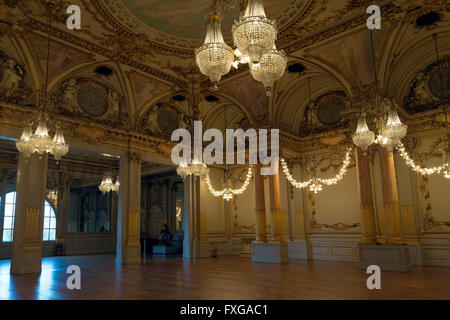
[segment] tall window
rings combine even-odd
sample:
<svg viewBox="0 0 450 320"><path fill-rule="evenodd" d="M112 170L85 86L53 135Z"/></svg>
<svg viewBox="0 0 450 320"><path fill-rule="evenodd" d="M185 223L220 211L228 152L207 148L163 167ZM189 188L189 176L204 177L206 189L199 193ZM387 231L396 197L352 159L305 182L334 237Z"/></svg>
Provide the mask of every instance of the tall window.
<svg viewBox="0 0 450 320"><path fill-rule="evenodd" d="M46 241L52 241L56 240L56 216L53 208L50 203L46 200L45 203L44 219L43 234L43 240Z"/></svg>
<svg viewBox="0 0 450 320"><path fill-rule="evenodd" d="M4 242L11 242L13 238L14 218L15 214L15 210L16 192L10 192L5 195L5 208L4 215L3 234L3 238L2 238Z"/></svg>
<svg viewBox="0 0 450 320"><path fill-rule="evenodd" d="M13 240L14 220L15 214L16 196L16 192L10 192L5 195L5 207L3 227L3 236L2 238L3 242L10 242ZM43 240L46 241L51 241L56 240L56 217L55 212L53 208L50 203L46 199L44 207L44 217Z"/></svg>

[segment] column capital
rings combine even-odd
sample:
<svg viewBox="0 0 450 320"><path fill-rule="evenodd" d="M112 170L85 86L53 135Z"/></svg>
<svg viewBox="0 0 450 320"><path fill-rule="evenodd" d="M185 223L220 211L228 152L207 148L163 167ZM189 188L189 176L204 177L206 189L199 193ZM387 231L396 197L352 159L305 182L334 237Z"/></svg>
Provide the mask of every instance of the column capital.
<svg viewBox="0 0 450 320"><path fill-rule="evenodd" d="M139 161L137 162L141 161L141 154L139 152L135 151L129 151L127 157L128 155L128 159L132 161Z"/></svg>

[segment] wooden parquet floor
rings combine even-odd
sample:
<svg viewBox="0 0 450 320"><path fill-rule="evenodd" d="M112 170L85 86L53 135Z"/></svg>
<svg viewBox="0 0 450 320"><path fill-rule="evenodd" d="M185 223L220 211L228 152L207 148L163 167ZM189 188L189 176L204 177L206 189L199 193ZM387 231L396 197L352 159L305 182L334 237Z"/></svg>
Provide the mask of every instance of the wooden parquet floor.
<svg viewBox="0 0 450 320"><path fill-rule="evenodd" d="M0 299L162 299L218 299L222 300L249 299L439 299L450 299L450 268L440 267L414 267L411 273L400 273L384 272L381 276L381 290L368 290L366 286L367 273L358 269L356 263L341 262L292 260L289 264L282 265L253 263L248 258L234 257L207 258L194 260L184 260L180 257L148 257L139 265L122 266L114 264L114 256L104 255L102 256L79 256L43 258L42 275L29 275L13 276L9 274L10 260L0 260ZM68 275L65 269L70 265L78 265L81 269L81 290L69 290L66 286Z"/></svg>

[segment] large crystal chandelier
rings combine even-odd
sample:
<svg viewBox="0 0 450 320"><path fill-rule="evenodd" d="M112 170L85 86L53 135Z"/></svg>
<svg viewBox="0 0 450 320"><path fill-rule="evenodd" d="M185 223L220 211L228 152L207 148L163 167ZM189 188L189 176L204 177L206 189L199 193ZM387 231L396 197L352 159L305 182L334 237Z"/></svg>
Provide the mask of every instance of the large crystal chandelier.
<svg viewBox="0 0 450 320"><path fill-rule="evenodd" d="M62 130L59 124L56 126L56 130L55 135L53 139L53 145L50 151L51 153L55 158L58 162L61 158L61 157L66 155L68 151L68 144L66 144Z"/></svg>
<svg viewBox="0 0 450 320"><path fill-rule="evenodd" d="M217 90L217 85L223 75L229 73L234 59L234 52L232 48L226 44L223 38L221 28L221 18L217 14L213 14L208 19L208 23L205 41L204 44L195 50L196 62L202 74L208 76L214 85L214 89Z"/></svg>
<svg viewBox="0 0 450 320"><path fill-rule="evenodd" d="M108 193L109 192L118 192L120 187L119 179L118 176L113 174L112 170L109 170L103 177L101 182L99 186L99 190L104 194ZM115 177L115 182L113 182L113 181Z"/></svg>
<svg viewBox="0 0 450 320"><path fill-rule="evenodd" d="M267 18L266 15L263 4L263 0L248 0L247 8L244 15L239 17L239 18L233 25L232 29L233 39L235 44L242 54L249 56L251 63L256 64L260 63L262 56L272 49L277 37L277 26L276 21Z"/></svg>
<svg viewBox="0 0 450 320"><path fill-rule="evenodd" d="M364 152L367 151L368 147L373 143L375 139L375 135L373 131L369 130L366 120L366 113L361 113L358 123L356 132L353 135L353 140L354 144L363 150Z"/></svg>
<svg viewBox="0 0 450 320"><path fill-rule="evenodd" d="M255 80L262 82L265 86L267 95L271 95L271 89L275 81L279 80L284 74L287 62L286 56L282 50L277 50L275 43L277 36L277 26L276 21L267 18L263 4L263 0L248 0L245 12L233 25L232 32L234 43L237 48L233 51L224 41L221 30L221 19L219 15L219 4L225 5L219 0L214 0L212 10L213 14L208 19L208 23L206 37L203 45L195 50L196 62L202 74L208 76L214 85L213 89L218 90L217 85L221 78L230 71L231 66L238 68L239 64L249 64L250 71Z"/></svg>
<svg viewBox="0 0 450 320"><path fill-rule="evenodd" d="M46 110L49 99L48 87L50 50L51 36L52 14L52 5L49 1L48 5L49 13L49 30L47 46L45 88L45 97L40 104L40 108L43 104L43 110L39 110L39 115L37 120L38 124L35 132L32 135L32 126L29 122L25 127L21 137L16 143L17 150L23 153L26 159L28 159L32 153L37 153L41 159L43 154L50 153L55 156L55 160L59 161L61 157L66 155L68 151L68 144L65 143L63 133L59 125L57 126L55 135L53 139L49 136L47 125L48 118Z"/></svg>
<svg viewBox="0 0 450 320"><path fill-rule="evenodd" d="M284 74L286 69L287 62L287 58L283 50L279 50L278 51L274 43L273 49L263 55L259 64L250 63L250 72L255 80L262 82L266 90L266 95L269 96L271 95L273 86L275 82L281 78Z"/></svg>
<svg viewBox="0 0 450 320"><path fill-rule="evenodd" d="M32 124L28 123L25 127L21 137L20 139L16 141L16 147L18 151L24 155L25 159L28 159L33 152L34 154L34 148L31 142L31 139L33 135L32 128Z"/></svg>
<svg viewBox="0 0 450 320"><path fill-rule="evenodd" d="M31 138L30 140L31 144L34 148L34 152L35 152L40 156L41 156L46 153L50 153L53 148L53 141L50 136L48 132L47 125L45 118L46 117L41 117L38 121L38 125L34 134Z"/></svg>
<svg viewBox="0 0 450 320"><path fill-rule="evenodd" d="M386 125L382 128L381 132L381 136L387 140L386 148L391 151L400 143L401 139L405 137L407 132L407 126L401 122L397 112L396 108L392 105L388 112L388 116Z"/></svg>
<svg viewBox="0 0 450 320"><path fill-rule="evenodd" d="M376 139L374 139L374 133L368 128L365 116L365 113L362 113L358 121L357 129L353 136L353 141L355 145L359 147L365 152L369 146L374 143L378 143L384 147L390 152L392 152L394 148L400 144L402 138L406 137L407 130L407 126L402 123L398 115L396 103L393 100L385 99L383 104L379 104L378 85L378 78L376 70L376 66L373 35L372 31L370 31L373 70L375 83L375 99L376 107L379 108L379 113L377 121L379 125L379 133ZM387 118L386 115L386 110L387 112Z"/></svg>

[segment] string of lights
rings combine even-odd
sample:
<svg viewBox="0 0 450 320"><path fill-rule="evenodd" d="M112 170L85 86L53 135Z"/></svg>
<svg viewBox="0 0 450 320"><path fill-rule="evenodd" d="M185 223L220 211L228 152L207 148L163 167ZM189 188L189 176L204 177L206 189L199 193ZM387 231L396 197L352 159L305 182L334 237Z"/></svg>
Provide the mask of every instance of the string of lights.
<svg viewBox="0 0 450 320"><path fill-rule="evenodd" d="M320 178L312 179L302 182L295 179L290 172L286 162L284 159L281 159L281 165L282 169L288 180L292 185L298 189L302 189L308 187L311 192L317 193L322 190L322 184L329 185L334 185L338 183L344 177L348 170L350 164L352 147L350 147L347 151L341 168L336 176L332 178L324 179Z"/></svg>
<svg viewBox="0 0 450 320"><path fill-rule="evenodd" d="M397 148L399 152L400 155L408 166L414 171L423 175L428 175L439 174L443 171L449 166L448 162L447 162L442 165L438 167L426 168L416 164L411 158L406 150L406 149L402 143L400 143ZM448 172L443 175L447 178Z"/></svg>
<svg viewBox="0 0 450 320"><path fill-rule="evenodd" d="M212 184L209 174L207 175L206 176L205 181L209 190L214 197L222 197L227 200L231 199L234 195L239 195L243 193L247 188L250 183L252 175L253 175L253 168L254 167L250 166L247 172L246 178L243 184L240 188L236 189L232 189L229 185L220 191L215 189Z"/></svg>

